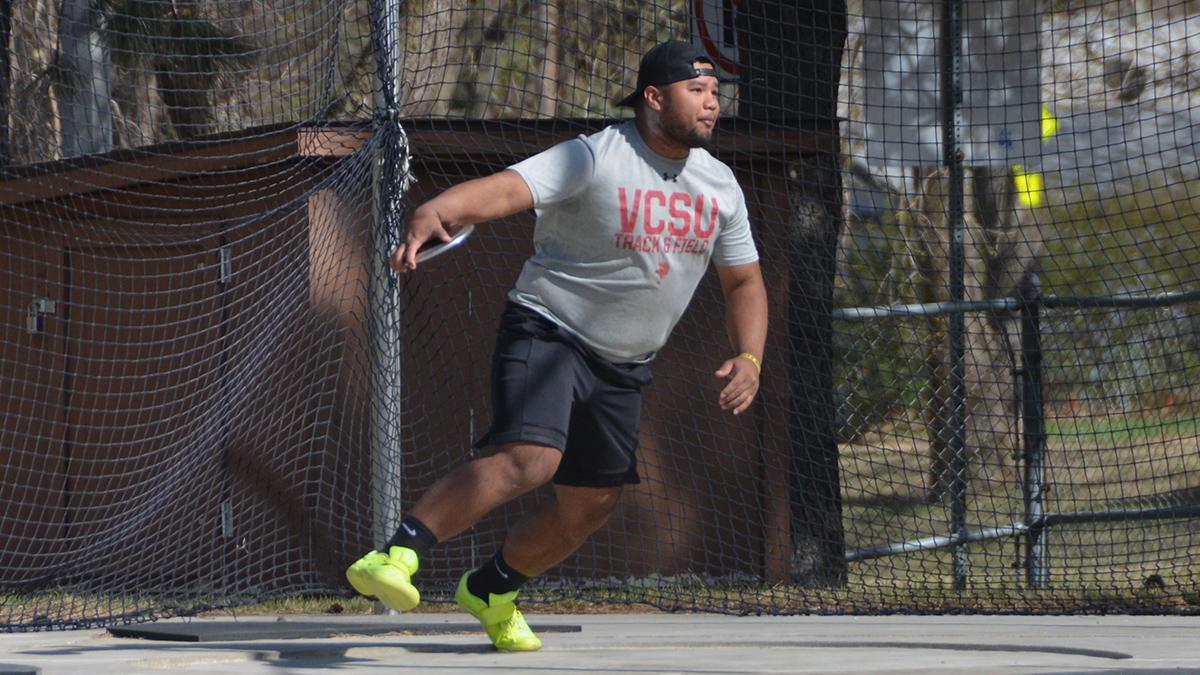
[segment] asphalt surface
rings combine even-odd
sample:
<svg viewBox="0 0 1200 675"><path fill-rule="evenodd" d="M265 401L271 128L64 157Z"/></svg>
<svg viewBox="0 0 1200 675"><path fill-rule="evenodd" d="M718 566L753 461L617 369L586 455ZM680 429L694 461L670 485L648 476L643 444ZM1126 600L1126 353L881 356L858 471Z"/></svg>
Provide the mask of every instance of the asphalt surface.
<svg viewBox="0 0 1200 675"><path fill-rule="evenodd" d="M130 675L136 673L388 673L703 673L1059 673L1200 673L1200 617L1124 616L1088 617L1006 616L736 617L696 614L528 615L545 648L532 654L497 654L466 616L457 613L371 617L295 616L173 620L125 628L155 630L171 639L122 638L102 629L0 635L0 673L82 673Z"/></svg>

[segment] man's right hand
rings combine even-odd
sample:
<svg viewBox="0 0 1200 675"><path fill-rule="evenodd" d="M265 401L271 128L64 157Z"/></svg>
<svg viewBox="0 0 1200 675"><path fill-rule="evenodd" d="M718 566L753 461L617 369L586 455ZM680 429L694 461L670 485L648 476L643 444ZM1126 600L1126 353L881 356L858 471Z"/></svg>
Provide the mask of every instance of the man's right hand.
<svg viewBox="0 0 1200 675"><path fill-rule="evenodd" d="M398 274L416 269L416 259L422 245L431 240L446 242L452 239L447 226L465 226L506 217L533 208L533 197L523 178L513 170L503 170L494 174L455 185L419 207L410 216L404 242L391 253L389 264Z"/></svg>
<svg viewBox="0 0 1200 675"><path fill-rule="evenodd" d="M444 242L449 241L451 237L436 210L424 205L413 212L409 220L404 242L392 252L389 261L390 267L396 272L401 274L411 270L415 270L417 265L416 258L421 248L428 240L435 239Z"/></svg>

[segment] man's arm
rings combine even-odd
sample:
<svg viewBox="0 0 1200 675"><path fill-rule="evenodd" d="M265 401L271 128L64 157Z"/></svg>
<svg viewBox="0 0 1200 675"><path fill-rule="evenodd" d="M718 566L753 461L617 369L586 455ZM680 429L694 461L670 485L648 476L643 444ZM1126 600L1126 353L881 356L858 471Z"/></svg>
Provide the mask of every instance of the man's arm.
<svg viewBox="0 0 1200 675"><path fill-rule="evenodd" d="M422 245L431 238L447 242L451 237L446 228L473 224L506 217L533 207L533 197L523 178L516 171L504 170L494 174L455 185L418 207L410 216L405 241L391 254L390 265L396 272L405 272L416 268L416 256Z"/></svg>
<svg viewBox="0 0 1200 675"><path fill-rule="evenodd" d="M714 375L729 380L719 395L722 410L731 410L735 416L748 409L759 389L760 369L764 353L767 330L767 297L759 264L755 262L749 264L717 268L725 304L727 330L733 349L738 355L724 362Z"/></svg>

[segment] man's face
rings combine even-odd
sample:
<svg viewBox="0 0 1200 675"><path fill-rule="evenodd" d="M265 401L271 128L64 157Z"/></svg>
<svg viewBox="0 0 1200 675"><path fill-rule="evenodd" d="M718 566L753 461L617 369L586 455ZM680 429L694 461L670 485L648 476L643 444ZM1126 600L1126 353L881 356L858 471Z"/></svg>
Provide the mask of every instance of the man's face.
<svg viewBox="0 0 1200 675"><path fill-rule="evenodd" d="M719 82L714 76L702 76L659 87L661 94L661 108L659 112L662 134L673 142L689 148L705 148L711 140L719 112ZM711 64L697 60L693 65L698 68L712 68Z"/></svg>

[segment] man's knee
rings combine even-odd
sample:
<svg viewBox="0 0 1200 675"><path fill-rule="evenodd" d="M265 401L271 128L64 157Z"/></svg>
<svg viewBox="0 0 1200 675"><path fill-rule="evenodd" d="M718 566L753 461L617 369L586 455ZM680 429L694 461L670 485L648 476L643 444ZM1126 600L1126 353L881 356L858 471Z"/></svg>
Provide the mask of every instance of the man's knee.
<svg viewBox="0 0 1200 675"><path fill-rule="evenodd" d="M557 507L561 518L574 530L584 533L591 533L604 525L616 507L623 489L621 486L601 488L578 487L557 485L556 490Z"/></svg>
<svg viewBox="0 0 1200 675"><path fill-rule="evenodd" d="M506 481L521 490L528 490L541 486L550 480L556 471L561 460L562 452L552 447L523 443L512 443L499 446L492 459Z"/></svg>

